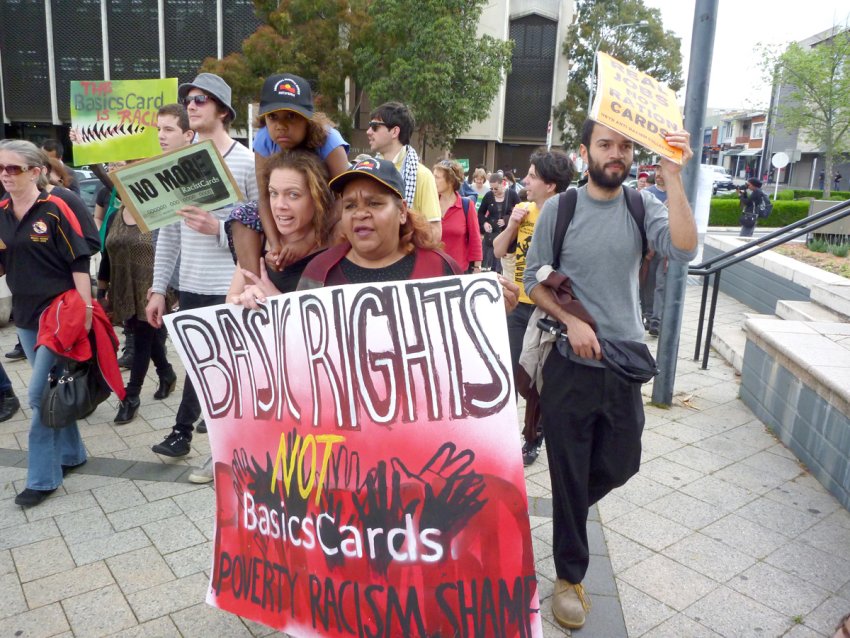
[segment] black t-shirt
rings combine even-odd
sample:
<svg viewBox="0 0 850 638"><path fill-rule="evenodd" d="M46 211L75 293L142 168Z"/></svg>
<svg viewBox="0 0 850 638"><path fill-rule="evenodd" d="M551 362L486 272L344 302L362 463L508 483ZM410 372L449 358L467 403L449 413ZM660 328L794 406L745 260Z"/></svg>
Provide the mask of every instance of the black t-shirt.
<svg viewBox="0 0 850 638"><path fill-rule="evenodd" d="M346 257L339 262L339 266L350 283L357 284L379 282L399 281L408 280L412 276L415 264L415 253L411 253L392 264L381 268L364 268L351 261ZM454 274L449 264L444 262L443 271L443 276L450 276Z"/></svg>
<svg viewBox="0 0 850 638"><path fill-rule="evenodd" d="M75 287L72 272L88 273L91 250L85 237L82 225L71 208L57 197L42 192L34 205L18 223L9 196L0 201L0 238L6 246L5 250L0 250L0 261L5 269L8 285L13 295L12 302L16 326L27 329L37 329L40 315L56 296Z"/></svg>
<svg viewBox="0 0 850 638"><path fill-rule="evenodd" d="M55 196L64 201L76 215L91 250L91 255L100 251L101 247L99 232L89 209L81 197L66 188L59 186L54 186L50 194Z"/></svg>
<svg viewBox="0 0 850 638"><path fill-rule="evenodd" d="M311 254L292 264L279 271L268 270L267 273L270 280L281 293L286 293L295 291L302 274L305 269L312 259L325 251L323 250Z"/></svg>

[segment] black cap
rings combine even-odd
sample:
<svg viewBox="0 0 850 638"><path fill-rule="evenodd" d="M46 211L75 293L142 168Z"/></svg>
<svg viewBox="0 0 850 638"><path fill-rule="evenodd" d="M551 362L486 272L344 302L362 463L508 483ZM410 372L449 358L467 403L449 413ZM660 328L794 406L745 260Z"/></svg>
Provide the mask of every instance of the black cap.
<svg viewBox="0 0 850 638"><path fill-rule="evenodd" d="M312 93L309 83L305 79L293 74L279 74L271 76L265 80L261 93L259 115L263 116L274 111L289 110L297 113L308 119L312 119L314 112Z"/></svg>
<svg viewBox="0 0 850 638"><path fill-rule="evenodd" d="M400 173L396 168L393 162L385 159L367 158L356 163L348 170L338 175L329 182L330 188L336 192L342 192L346 184L352 180L361 177L369 177L377 181L394 192L400 198L404 199L404 183Z"/></svg>

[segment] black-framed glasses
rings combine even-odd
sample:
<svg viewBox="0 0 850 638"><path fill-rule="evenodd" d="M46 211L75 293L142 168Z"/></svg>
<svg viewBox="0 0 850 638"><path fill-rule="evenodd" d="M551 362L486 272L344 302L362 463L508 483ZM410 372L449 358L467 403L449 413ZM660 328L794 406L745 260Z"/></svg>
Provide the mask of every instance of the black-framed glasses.
<svg viewBox="0 0 850 638"><path fill-rule="evenodd" d="M209 96L204 94L197 94L199 95L187 96L180 99L180 103L184 106L188 106L189 104L194 102L197 105L202 105L213 99Z"/></svg>
<svg viewBox="0 0 850 638"><path fill-rule="evenodd" d="M20 175L25 172L29 171L32 167L17 165L0 165L0 174L5 173L11 176L16 176Z"/></svg>
<svg viewBox="0 0 850 638"><path fill-rule="evenodd" d="M381 121L377 121L373 120L369 122L368 127L370 129L373 131L377 131L381 126L387 127L389 130L389 126L385 123Z"/></svg>

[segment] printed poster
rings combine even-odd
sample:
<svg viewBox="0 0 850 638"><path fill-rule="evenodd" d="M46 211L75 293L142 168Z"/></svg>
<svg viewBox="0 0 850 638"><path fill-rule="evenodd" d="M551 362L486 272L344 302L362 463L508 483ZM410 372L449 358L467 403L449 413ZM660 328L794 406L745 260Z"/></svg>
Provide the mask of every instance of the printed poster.
<svg viewBox="0 0 850 638"><path fill-rule="evenodd" d="M156 124L157 110L164 105L177 102L177 78L162 79L94 81L72 81L70 89L71 97L71 136L74 165L82 165L152 157L160 153Z"/></svg>
<svg viewBox="0 0 850 638"><path fill-rule="evenodd" d="M593 120L618 132L655 153L680 164L682 160L682 150L668 146L663 134L683 129L683 118L673 91L650 76L617 60L600 50L597 54L597 89L589 116Z"/></svg>
<svg viewBox="0 0 850 638"><path fill-rule="evenodd" d="M503 300L495 274L401 282L332 287L273 297L258 312L227 304L165 316L169 332L196 388L208 427L213 457L217 506L212 573L206 600L212 605L299 637L481 636L539 638L542 634Z"/></svg>
<svg viewBox="0 0 850 638"><path fill-rule="evenodd" d="M122 202L127 206L144 233L182 220L175 212L184 205L192 205L211 211L241 201L244 197L226 164L212 141L206 140L146 160L140 161L110 172Z"/></svg>

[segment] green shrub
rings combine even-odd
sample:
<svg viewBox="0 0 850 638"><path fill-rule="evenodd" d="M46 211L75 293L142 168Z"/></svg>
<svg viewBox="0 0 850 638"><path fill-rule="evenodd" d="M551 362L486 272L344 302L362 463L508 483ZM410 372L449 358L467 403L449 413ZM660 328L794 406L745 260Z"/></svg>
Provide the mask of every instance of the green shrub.
<svg viewBox="0 0 850 638"><path fill-rule="evenodd" d="M841 244L830 244L828 248L829 252L838 257L847 257L848 253L850 253L850 245L843 243Z"/></svg>
<svg viewBox="0 0 850 638"><path fill-rule="evenodd" d="M773 203L773 209L771 215L766 219L758 219L757 226L762 227L779 228L804 218L808 214L809 205L808 201L794 201L778 200ZM740 226L739 218L741 213L741 207L739 201L730 199L712 198L710 206L709 226Z"/></svg>
<svg viewBox="0 0 850 638"><path fill-rule="evenodd" d="M829 245L827 241L823 239L812 239L808 241L807 247L813 252L824 253L828 251Z"/></svg>
<svg viewBox="0 0 850 638"><path fill-rule="evenodd" d="M777 200L790 201L795 199L795 190L784 190L778 192L777 196Z"/></svg>
<svg viewBox="0 0 850 638"><path fill-rule="evenodd" d="M798 189L793 191L795 200L807 197L811 197L817 199L823 199L823 190L818 190ZM838 198L836 201L842 201L850 199L850 191L832 191L829 199Z"/></svg>

